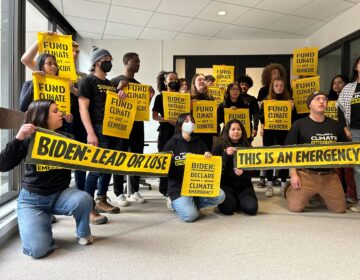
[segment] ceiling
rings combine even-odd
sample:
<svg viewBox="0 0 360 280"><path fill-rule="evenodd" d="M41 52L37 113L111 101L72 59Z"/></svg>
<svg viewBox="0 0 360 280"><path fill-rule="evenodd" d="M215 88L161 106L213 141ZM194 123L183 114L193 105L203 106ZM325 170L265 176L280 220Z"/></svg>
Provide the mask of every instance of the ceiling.
<svg viewBox="0 0 360 280"><path fill-rule="evenodd" d="M230 0L216 1L212 0L49 0L56 7L83 38L102 39L135 39L158 40L174 40L191 39L214 40L269 39L290 39L305 38L333 19L360 2L360 0ZM218 16L217 11L226 11L226 16Z"/></svg>

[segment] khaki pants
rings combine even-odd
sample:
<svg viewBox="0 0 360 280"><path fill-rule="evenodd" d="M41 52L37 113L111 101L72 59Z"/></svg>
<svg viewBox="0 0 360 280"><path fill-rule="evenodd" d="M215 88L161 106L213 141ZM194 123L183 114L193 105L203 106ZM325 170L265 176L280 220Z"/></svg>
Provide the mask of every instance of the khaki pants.
<svg viewBox="0 0 360 280"><path fill-rule="evenodd" d="M342 213L346 211L346 205L344 193L340 180L335 172L327 174L314 174L306 172L302 170L297 170L301 185L301 190L295 190L290 186L286 191L286 200L290 211L299 212L303 210L308 204L310 198L317 194L321 197L325 206L331 211L337 213Z"/></svg>

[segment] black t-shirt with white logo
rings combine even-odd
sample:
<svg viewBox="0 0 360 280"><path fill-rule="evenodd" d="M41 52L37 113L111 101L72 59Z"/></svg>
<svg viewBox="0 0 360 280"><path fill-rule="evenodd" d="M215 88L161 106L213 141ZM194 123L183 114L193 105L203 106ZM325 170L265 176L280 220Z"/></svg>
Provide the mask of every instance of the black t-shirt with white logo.
<svg viewBox="0 0 360 280"><path fill-rule="evenodd" d="M356 129L360 129L360 83L357 83L354 94L353 95L351 101L351 115L350 128Z"/></svg>
<svg viewBox="0 0 360 280"><path fill-rule="evenodd" d="M92 74L91 74L81 79L79 85L79 90L78 95L90 99L89 109L89 113L91 118L91 124L102 125L104 116L104 112L106 99L106 90L117 92L116 88L108 79L102 80Z"/></svg>
<svg viewBox="0 0 360 280"><path fill-rule="evenodd" d="M323 144L337 142L346 142L347 140L345 134L343 130L340 126L338 122L330 118L326 117L323 122L317 122L313 120L309 116L301 119L295 122L292 126L289 132L285 141L285 145L306 144Z"/></svg>

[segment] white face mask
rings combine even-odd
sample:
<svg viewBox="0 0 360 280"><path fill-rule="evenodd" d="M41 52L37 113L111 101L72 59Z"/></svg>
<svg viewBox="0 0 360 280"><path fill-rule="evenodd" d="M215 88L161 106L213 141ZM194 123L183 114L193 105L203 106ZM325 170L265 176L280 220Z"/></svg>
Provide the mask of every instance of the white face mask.
<svg viewBox="0 0 360 280"><path fill-rule="evenodd" d="M188 133L191 134L193 132L194 128L194 123L192 122L184 122L182 125L182 132Z"/></svg>

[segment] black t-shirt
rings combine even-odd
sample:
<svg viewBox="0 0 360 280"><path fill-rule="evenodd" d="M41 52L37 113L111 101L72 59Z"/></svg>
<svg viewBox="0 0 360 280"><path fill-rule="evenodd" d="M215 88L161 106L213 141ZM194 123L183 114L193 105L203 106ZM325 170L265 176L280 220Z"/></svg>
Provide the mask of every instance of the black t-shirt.
<svg viewBox="0 0 360 280"><path fill-rule="evenodd" d="M120 81L128 81L130 83L135 83L139 84L141 83L136 80L137 79L129 78L123 75L120 75L116 77L112 79L111 78L111 82L117 87L119 85Z"/></svg>
<svg viewBox="0 0 360 280"><path fill-rule="evenodd" d="M91 74L81 79L79 85L78 96L82 96L90 99L89 112L91 119L92 124L102 125L104 116L104 112L106 99L106 91L109 90L115 92L117 92L116 88L108 79L102 80L92 74Z"/></svg>
<svg viewBox="0 0 360 280"><path fill-rule="evenodd" d="M340 126L338 122L330 118L326 117L323 122L317 122L313 120L308 116L297 121L293 124L289 132L285 141L284 145L307 144L323 144L337 142L347 142L346 136L343 130Z"/></svg>
<svg viewBox="0 0 360 280"><path fill-rule="evenodd" d="M269 91L269 85L268 85L266 86L265 86L261 88L260 89L258 93L257 101L260 102L264 100L268 95Z"/></svg>
<svg viewBox="0 0 360 280"><path fill-rule="evenodd" d="M350 128L356 129L360 129L360 83L357 83L354 94L353 95L351 101L351 113Z"/></svg>
<svg viewBox="0 0 360 280"><path fill-rule="evenodd" d="M164 117L163 98L163 96L164 95L160 94L155 97L155 99L154 104L152 109L153 113L155 111L162 117ZM167 122L159 122L160 126L159 125L159 129L165 129L174 130L174 126Z"/></svg>

